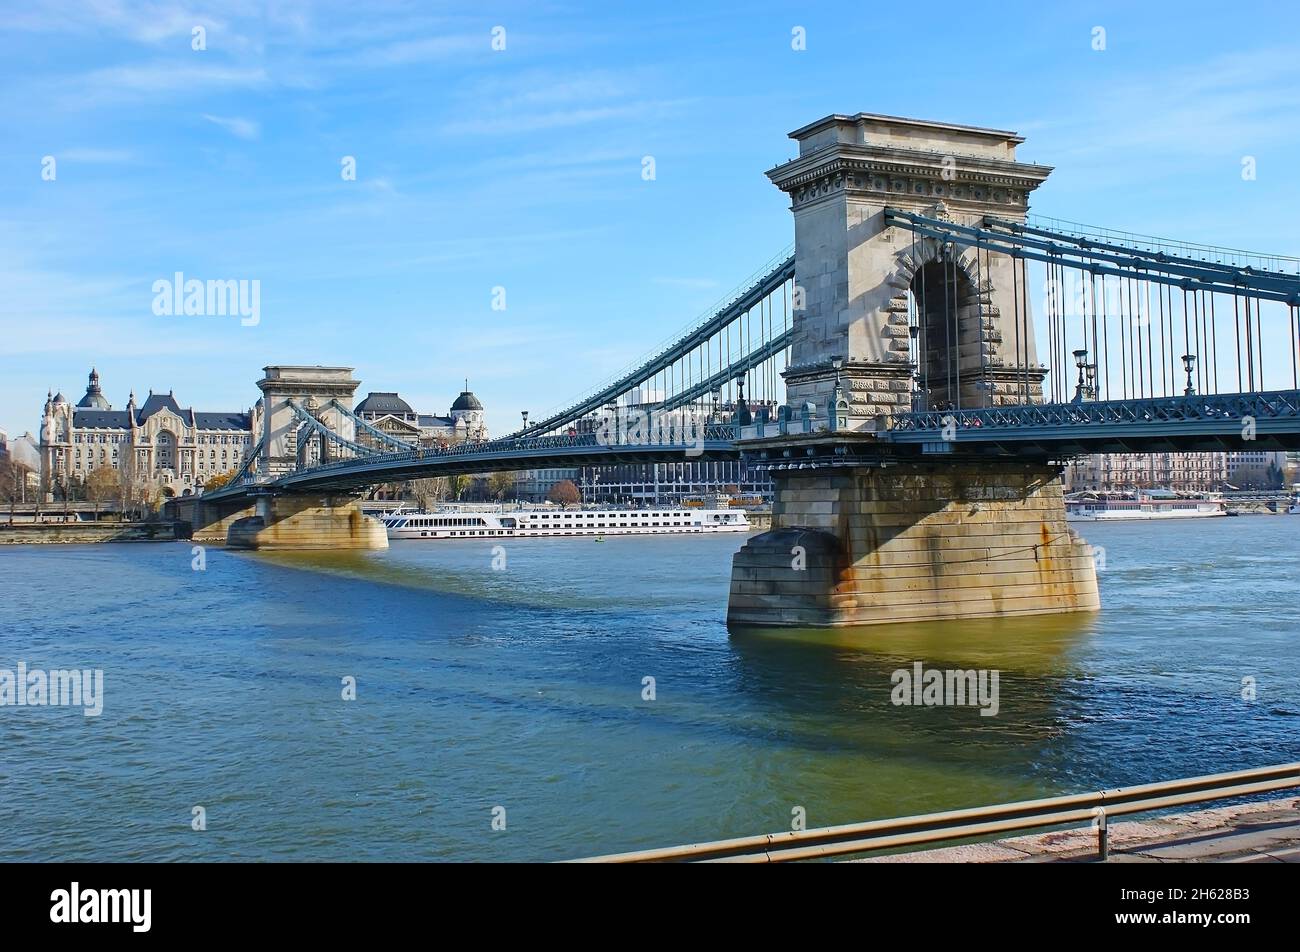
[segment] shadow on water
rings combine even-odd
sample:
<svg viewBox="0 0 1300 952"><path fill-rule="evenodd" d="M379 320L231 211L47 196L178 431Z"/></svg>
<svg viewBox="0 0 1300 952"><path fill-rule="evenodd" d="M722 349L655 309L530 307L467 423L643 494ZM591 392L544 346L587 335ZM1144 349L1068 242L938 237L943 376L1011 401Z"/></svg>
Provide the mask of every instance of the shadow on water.
<svg viewBox="0 0 1300 952"><path fill-rule="evenodd" d="M511 585L508 574L442 567L435 571L422 563L408 563L386 558L384 551L346 550L306 550L302 551L278 551L238 552L237 555L281 568L336 576L343 578L440 594L481 598L510 603L547 603L546 593L531 593Z"/></svg>
<svg viewBox="0 0 1300 952"><path fill-rule="evenodd" d="M730 641L736 662L734 692L756 708L765 721L785 724L791 733L855 752L868 773L886 781L891 796L905 799L909 782L935 784L935 795L917 802L979 803L982 797L1032 795L1044 792L1026 769L1065 731L1065 713L1076 679L1084 675L1078 657L1094 631L1096 615L1076 614L880 626L852 629L733 629ZM983 675L983 690L955 705L951 693L942 704L927 704L911 690L918 661L924 671L970 670ZM1004 771L1018 775L1015 782L1004 784L995 779Z"/></svg>
<svg viewBox="0 0 1300 952"><path fill-rule="evenodd" d="M1096 613L1082 612L1022 617L1008 617L835 628L771 628L731 627L732 642L738 651L754 653L797 653L804 658L827 657L838 662L850 657L865 661L875 657L887 662L923 660L928 666L975 668L1007 668L1026 673L1060 674L1064 663L1097 627L1098 617Z"/></svg>

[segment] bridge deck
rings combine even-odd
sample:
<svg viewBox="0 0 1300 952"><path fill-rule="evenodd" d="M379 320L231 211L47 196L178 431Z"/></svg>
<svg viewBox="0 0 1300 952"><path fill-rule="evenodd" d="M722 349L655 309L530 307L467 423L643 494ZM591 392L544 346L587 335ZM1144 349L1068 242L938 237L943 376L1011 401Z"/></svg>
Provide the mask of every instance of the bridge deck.
<svg viewBox="0 0 1300 952"><path fill-rule="evenodd" d="M839 440L870 446L873 454L887 456L992 454L1059 460L1091 451L1155 453L1195 451L1300 449L1300 389L1248 394L1210 395L904 413L891 420L888 429L873 433L791 432L777 438L777 425L769 422L763 429L763 437L776 437L775 443L805 440L815 435L829 447ZM666 433L650 443L610 443L594 432L572 436L511 438L448 448L373 454L305 469L270 480L246 479L206 495L209 499L227 499L254 492L345 492L381 483L440 476L537 469L640 463L733 460L754 452L755 440L738 441L735 427L711 425L699 432Z"/></svg>

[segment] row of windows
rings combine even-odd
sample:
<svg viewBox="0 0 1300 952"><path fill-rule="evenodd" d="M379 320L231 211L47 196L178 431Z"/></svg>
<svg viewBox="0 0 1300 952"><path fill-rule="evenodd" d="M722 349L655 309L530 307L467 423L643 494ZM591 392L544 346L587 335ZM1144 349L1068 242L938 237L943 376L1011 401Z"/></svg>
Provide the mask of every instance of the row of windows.
<svg viewBox="0 0 1300 952"><path fill-rule="evenodd" d="M127 434L118 433L75 433L71 442L78 444L103 444L110 443L115 444L128 440ZM246 446L251 443L251 437L230 436L200 435L195 442L201 445L225 445Z"/></svg>
<svg viewBox="0 0 1300 952"><path fill-rule="evenodd" d="M469 518L428 518L424 519L412 519L407 522L406 526L419 528L436 527L463 526L482 526L487 524L482 518L473 519Z"/></svg>
<svg viewBox="0 0 1300 952"><path fill-rule="evenodd" d="M533 518L546 520L547 519L590 519L599 517L594 513L583 513L560 513L554 514L544 513L534 514ZM626 516L621 514L615 518L635 518L646 519L652 517L652 513L632 513ZM674 518L690 518L683 514L674 516Z"/></svg>
<svg viewBox="0 0 1300 952"><path fill-rule="evenodd" d="M468 531L453 531L448 533L448 536L485 536L506 535L507 533L503 530L479 530L476 532L472 530ZM427 532L421 534L427 536Z"/></svg>
<svg viewBox="0 0 1300 952"><path fill-rule="evenodd" d="M224 460L233 456L236 460L245 452L238 449L231 451L224 448L221 452L221 458ZM214 461L217 457L217 449L211 449L208 457ZM159 450L160 457L169 457L171 452L164 450ZM57 447L54 451L56 458L62 458L62 450ZM80 459L82 455L82 449L78 447L75 451L75 458ZM86 449L87 458L94 458L94 449ZM104 459L107 451L104 447L99 452L100 459ZM114 457L118 454L118 449L115 445L112 449ZM201 452L196 454L197 459L203 459ZM181 453L187 459L189 454Z"/></svg>
<svg viewBox="0 0 1300 952"><path fill-rule="evenodd" d="M447 533L448 537L482 536L500 536L509 534L504 530L489 530L454 530ZM571 529L563 530L561 534L570 535L577 533L576 526ZM590 526L586 528L607 528L603 523L596 526ZM422 532L421 536L427 536L429 532ZM614 528L616 524L610 524L608 528ZM646 528L643 524L637 528ZM657 527L658 523L651 524ZM696 526L697 531L700 531Z"/></svg>

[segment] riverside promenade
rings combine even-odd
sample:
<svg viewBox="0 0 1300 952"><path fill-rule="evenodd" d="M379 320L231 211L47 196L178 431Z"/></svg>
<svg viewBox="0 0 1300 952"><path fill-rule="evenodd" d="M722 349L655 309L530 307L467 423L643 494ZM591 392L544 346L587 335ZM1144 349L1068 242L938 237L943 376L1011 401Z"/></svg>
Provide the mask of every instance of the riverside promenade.
<svg viewBox="0 0 1300 952"><path fill-rule="evenodd" d="M1183 862L1300 863L1300 798L1288 798L1175 814L1144 820L1114 822L1109 825L1110 863L1179 863ZM1028 835L988 842L866 858L855 862L876 863L979 863L1098 862L1096 831L1086 828Z"/></svg>

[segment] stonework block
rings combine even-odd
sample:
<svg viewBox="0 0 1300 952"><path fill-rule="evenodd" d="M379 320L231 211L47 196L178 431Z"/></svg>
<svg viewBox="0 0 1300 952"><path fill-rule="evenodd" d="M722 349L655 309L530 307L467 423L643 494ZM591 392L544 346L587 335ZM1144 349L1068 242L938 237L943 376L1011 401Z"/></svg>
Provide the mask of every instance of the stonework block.
<svg viewBox="0 0 1300 952"><path fill-rule="evenodd" d="M780 510L774 513L774 530L753 538L735 557L728 620L733 625L784 625L794 615L802 625L836 626L1091 610L1099 605L1092 549L1066 525L1059 480L1055 468L987 461L946 465L906 464L886 470L864 468L827 478L788 473L776 475ZM792 546L799 535L815 541L798 568L792 567Z"/></svg>

